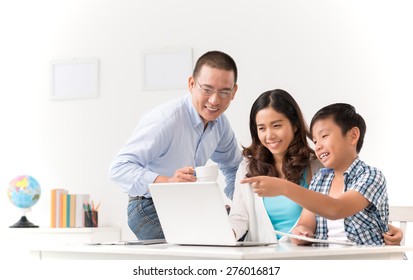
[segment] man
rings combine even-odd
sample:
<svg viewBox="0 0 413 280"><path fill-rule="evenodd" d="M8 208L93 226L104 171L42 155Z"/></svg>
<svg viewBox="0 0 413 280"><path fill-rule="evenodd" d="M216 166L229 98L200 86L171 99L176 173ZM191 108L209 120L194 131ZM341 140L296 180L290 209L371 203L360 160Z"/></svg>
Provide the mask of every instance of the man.
<svg viewBox="0 0 413 280"><path fill-rule="evenodd" d="M226 184L225 193L231 200L234 190L234 183L237 170L242 158L234 133L224 113L229 106L237 91L237 68L233 59L228 55L219 51L210 51L201 56L196 63L192 76L188 80L189 93L182 97L158 106L144 116L125 145L116 156L110 167L110 175L113 180L118 183L129 196L128 213L128 225L139 239L158 239L164 236L148 187L150 183L171 182L195 182L194 167L204 165L210 159L217 163L225 178Z"/></svg>

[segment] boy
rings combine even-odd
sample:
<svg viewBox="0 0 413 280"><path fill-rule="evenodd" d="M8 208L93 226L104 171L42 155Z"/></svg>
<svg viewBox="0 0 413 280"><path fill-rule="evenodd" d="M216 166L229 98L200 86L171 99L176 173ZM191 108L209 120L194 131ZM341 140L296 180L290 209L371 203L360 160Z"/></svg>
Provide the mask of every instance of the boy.
<svg viewBox="0 0 413 280"><path fill-rule="evenodd" d="M244 179L242 183L252 183L253 190L260 196L272 196L283 195L299 204L304 208L296 227L291 231L295 234L311 236L315 233L316 238L323 239L331 238L348 240L357 244L370 245L380 245L384 244L383 235L387 230L389 208L385 177L378 169L367 165L359 159L358 155L362 147L366 128L365 120L355 111L353 105L338 103L324 107L317 112L311 121L310 130L314 144L317 157L325 167L316 174L311 182L309 190L301 188L293 183L278 178L258 177ZM305 245L306 241L294 239L291 242Z"/></svg>

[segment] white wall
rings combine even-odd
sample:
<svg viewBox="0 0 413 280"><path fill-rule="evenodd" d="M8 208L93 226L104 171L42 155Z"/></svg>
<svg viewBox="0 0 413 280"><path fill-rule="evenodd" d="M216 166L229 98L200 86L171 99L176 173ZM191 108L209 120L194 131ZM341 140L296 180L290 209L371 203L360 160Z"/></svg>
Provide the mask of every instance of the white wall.
<svg viewBox="0 0 413 280"><path fill-rule="evenodd" d="M0 197L0 213L0 227L7 227L17 221L21 215L7 199L6 192L10 180L20 174L30 174L39 180L43 191L41 198L27 218L40 226L49 226L50 189L63 186L73 193L84 192L90 193L93 199L102 203L99 220L101 226L120 226L124 239L133 238L126 221L127 196L107 176L108 166L118 149L122 146L144 112L159 103L184 94L184 91L142 91L142 52L146 50L182 47L192 47L195 60L207 50L218 49L229 53L237 62L239 69L239 91L227 113L241 145L249 145L248 116L251 104L259 94L268 89L281 88L290 92L301 105L308 122L318 108L333 102L351 102L365 118L369 127L361 155L365 161L382 169L387 178L391 205L413 205L410 162L413 156L411 147L410 104L405 100L412 92L413 46L411 32L413 8L409 1L394 0L382 1L335 1L327 0L303 1L259 0L255 1L219 0L200 1L182 0L154 0L150 1L112 0L28 1L2 1L0 5L0 28L1 40L0 63L0 126L2 131L0 141L0 184L3 193ZM62 101L51 101L49 97L49 62L54 59L75 58L98 57L100 62L100 95L98 99Z"/></svg>

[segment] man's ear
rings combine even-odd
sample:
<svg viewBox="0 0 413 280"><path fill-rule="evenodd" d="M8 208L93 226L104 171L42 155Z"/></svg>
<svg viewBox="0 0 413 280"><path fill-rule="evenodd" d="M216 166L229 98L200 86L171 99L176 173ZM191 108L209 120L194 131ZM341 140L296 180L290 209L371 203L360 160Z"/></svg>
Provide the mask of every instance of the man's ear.
<svg viewBox="0 0 413 280"><path fill-rule="evenodd" d="M188 87L189 91L192 91L193 87L194 89L195 84L195 80L191 75L188 79Z"/></svg>
<svg viewBox="0 0 413 280"><path fill-rule="evenodd" d="M358 127L354 127L352 128L351 128L349 132L348 133L348 134L350 138L351 143L355 145L357 145L358 141L360 137L360 131Z"/></svg>
<svg viewBox="0 0 413 280"><path fill-rule="evenodd" d="M232 100L233 100L238 89L238 85L236 84L235 84L233 89L233 93L231 99Z"/></svg>

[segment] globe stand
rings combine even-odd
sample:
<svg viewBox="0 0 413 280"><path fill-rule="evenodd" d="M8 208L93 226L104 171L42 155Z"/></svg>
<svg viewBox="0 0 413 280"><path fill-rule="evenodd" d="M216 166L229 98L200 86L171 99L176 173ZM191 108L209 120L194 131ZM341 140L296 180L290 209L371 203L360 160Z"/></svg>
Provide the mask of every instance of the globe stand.
<svg viewBox="0 0 413 280"><path fill-rule="evenodd" d="M31 211L31 208L24 208L20 210L22 210L23 214L19 221L9 227L12 228L37 228L40 226L35 225L28 220L26 216L26 213Z"/></svg>
<svg viewBox="0 0 413 280"><path fill-rule="evenodd" d="M29 221L25 215L23 215L18 222L9 227L12 228L37 228L40 226L36 225L35 225Z"/></svg>

